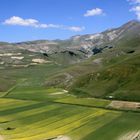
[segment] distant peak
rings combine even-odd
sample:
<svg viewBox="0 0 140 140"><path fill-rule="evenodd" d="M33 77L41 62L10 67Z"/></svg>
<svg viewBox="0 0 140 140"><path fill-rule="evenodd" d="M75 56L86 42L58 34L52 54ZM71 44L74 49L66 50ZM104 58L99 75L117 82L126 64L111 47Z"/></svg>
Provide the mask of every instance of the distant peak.
<svg viewBox="0 0 140 140"><path fill-rule="evenodd" d="M140 22L137 20L132 20L130 21L123 25L131 25L140 24Z"/></svg>

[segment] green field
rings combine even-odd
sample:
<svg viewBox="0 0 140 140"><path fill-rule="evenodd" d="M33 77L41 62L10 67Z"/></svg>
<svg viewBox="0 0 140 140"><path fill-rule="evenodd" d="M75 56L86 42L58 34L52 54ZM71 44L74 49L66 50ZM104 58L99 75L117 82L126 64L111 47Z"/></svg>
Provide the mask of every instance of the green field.
<svg viewBox="0 0 140 140"><path fill-rule="evenodd" d="M39 64L35 66L30 66L27 68L15 68L6 65L4 69L0 69L0 140L135 140L138 135L140 135L140 108L139 106L132 108L123 107L123 103L120 108L114 107L109 107L113 100L125 100L139 103L140 99L139 89L139 77L140 71L139 66L139 54L128 54L116 57L107 54L112 52L107 52L90 58L78 64L66 65L59 65L55 63L43 64ZM101 56L105 58L100 64L96 64L95 61L100 60ZM115 52L117 52L116 48Z"/></svg>
<svg viewBox="0 0 140 140"><path fill-rule="evenodd" d="M22 87L21 85L23 81L15 87L10 90L8 94L4 94L4 96L0 98L0 133L1 139L10 140L51 140L56 139L60 137L67 140L109 140L107 139L116 140L129 132L138 131L140 130L139 120L140 116L140 113L118 111L106 109L106 107L111 101L100 99L91 99L77 98L69 94L61 89L52 88L48 89L39 87L34 88L26 86Z"/></svg>

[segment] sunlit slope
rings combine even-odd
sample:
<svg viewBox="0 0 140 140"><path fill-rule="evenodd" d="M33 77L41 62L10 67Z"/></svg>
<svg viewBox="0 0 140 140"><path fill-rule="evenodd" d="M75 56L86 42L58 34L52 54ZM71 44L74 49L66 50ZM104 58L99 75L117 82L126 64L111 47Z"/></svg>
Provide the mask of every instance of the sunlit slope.
<svg viewBox="0 0 140 140"><path fill-rule="evenodd" d="M140 101L140 95L139 93L140 89L139 85L140 81L139 76L140 78L140 62L139 64L140 57L137 53L136 55L127 57L121 57L113 60L112 58L110 62L109 61L110 64L106 67L96 72L93 72L86 75L82 76L74 83L72 87L71 92L76 94L80 96L80 94L81 92L81 95L86 96L88 95L92 97L105 98L112 98L121 100Z"/></svg>

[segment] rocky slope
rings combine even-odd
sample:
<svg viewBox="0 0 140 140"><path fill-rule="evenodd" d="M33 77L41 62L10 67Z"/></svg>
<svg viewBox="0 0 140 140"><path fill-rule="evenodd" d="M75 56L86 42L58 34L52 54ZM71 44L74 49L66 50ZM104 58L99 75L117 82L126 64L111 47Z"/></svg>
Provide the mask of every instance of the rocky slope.
<svg viewBox="0 0 140 140"><path fill-rule="evenodd" d="M23 78L24 79L28 79L26 85L38 86L53 87L59 87L67 89L71 93L81 97L94 97L101 98L125 100L134 101L140 101L139 86L140 81L139 77L140 73L140 65L139 61L140 55L140 23L136 21L132 21L118 28L114 29L107 30L101 33L91 35L75 36L67 40L55 40L51 41L45 40L34 41L17 43L12 44L4 42L0 42L0 86L1 84L0 90L4 91L16 83L17 79Z"/></svg>
<svg viewBox="0 0 140 140"><path fill-rule="evenodd" d="M24 42L10 44L10 43L1 42L0 45L0 64L7 63L14 63L16 58L16 62L19 63L24 64L24 62L27 62L32 63L32 59L43 59L42 62L48 61L52 61L56 63L61 63L65 64L70 63L75 63L87 58L91 57L91 56L119 46L124 42L136 38L140 39L140 22L136 21L131 21L118 28L112 29L107 30L103 32L95 34L84 35L80 36L81 35L74 36L69 39L65 40L51 40L53 41L47 40L43 40Z"/></svg>

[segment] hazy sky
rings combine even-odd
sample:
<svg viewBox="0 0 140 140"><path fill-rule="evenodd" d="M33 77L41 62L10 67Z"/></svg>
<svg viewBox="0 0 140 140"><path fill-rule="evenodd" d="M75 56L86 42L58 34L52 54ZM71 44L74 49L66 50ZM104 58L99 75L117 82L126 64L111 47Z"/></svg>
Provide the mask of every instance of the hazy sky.
<svg viewBox="0 0 140 140"><path fill-rule="evenodd" d="M21 41L41 39L65 39L70 37L70 36L82 34L88 34L100 32L109 28L117 27L131 20L136 19L140 19L140 0L0 0L0 41L18 42Z"/></svg>

